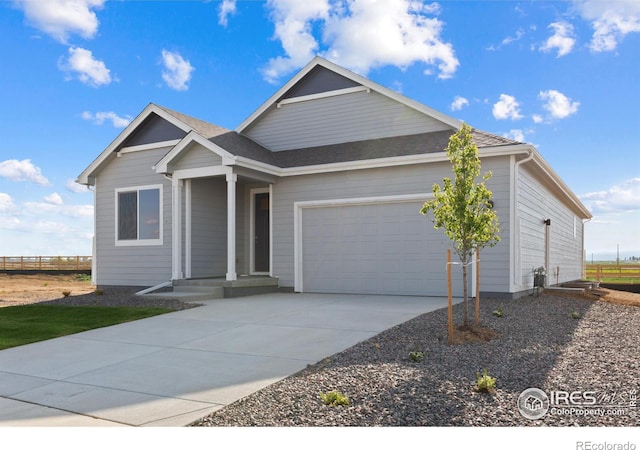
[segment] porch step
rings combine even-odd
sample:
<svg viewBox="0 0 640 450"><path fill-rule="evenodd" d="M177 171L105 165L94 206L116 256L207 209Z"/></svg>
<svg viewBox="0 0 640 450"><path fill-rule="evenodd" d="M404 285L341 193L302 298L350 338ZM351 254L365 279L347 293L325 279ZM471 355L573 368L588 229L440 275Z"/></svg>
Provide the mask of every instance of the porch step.
<svg viewBox="0 0 640 450"><path fill-rule="evenodd" d="M209 292L213 289L221 289L223 293L221 297L214 298L230 298L247 296L272 292L276 292L279 287L279 282L278 278L266 276L240 276L235 280L230 281L223 278L183 279L173 281L173 288L174 292L199 293Z"/></svg>
<svg viewBox="0 0 640 450"><path fill-rule="evenodd" d="M174 298L189 302L194 302L214 299L240 297L279 291L279 282L278 278L263 276L240 276L237 280L229 281L224 278L210 278L173 280L172 284L168 283L163 284L141 291L136 295L142 295L150 297L165 298Z"/></svg>

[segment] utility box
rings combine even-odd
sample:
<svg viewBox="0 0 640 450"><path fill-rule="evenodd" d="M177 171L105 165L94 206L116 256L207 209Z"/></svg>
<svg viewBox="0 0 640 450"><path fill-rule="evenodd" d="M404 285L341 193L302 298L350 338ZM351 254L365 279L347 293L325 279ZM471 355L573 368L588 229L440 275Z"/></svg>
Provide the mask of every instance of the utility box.
<svg viewBox="0 0 640 450"><path fill-rule="evenodd" d="M534 279L534 288L544 288L546 284L546 270L543 265L539 267L533 269Z"/></svg>

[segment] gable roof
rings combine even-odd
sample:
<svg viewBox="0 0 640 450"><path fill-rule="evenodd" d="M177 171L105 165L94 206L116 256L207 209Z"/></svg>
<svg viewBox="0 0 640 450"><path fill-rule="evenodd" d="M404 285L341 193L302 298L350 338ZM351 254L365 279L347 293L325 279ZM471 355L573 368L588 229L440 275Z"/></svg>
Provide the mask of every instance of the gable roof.
<svg viewBox="0 0 640 450"><path fill-rule="evenodd" d="M321 57L317 56L302 69L235 129L237 132L242 133L246 130L272 108L276 107L279 101L287 98L294 92L299 95L298 90L302 90L305 82L305 77L313 71L317 71L320 68L324 68L339 76L356 84L356 86L350 88L342 86L341 89L354 89L359 86L375 91L400 103L406 106L436 119L450 126L455 129L459 129L462 125L460 121L420 103L344 68Z"/></svg>
<svg viewBox="0 0 640 450"><path fill-rule="evenodd" d="M169 111L154 104L150 103L129 124L101 153L78 177L76 182L88 185L93 184L93 178L98 171L106 164L113 159L122 148L127 139L132 136L145 121L154 114L165 120L174 126L183 131L185 135L193 129L188 124L180 120L174 115L168 112ZM164 142L168 145L175 145L177 140ZM157 146L163 142L153 144Z"/></svg>

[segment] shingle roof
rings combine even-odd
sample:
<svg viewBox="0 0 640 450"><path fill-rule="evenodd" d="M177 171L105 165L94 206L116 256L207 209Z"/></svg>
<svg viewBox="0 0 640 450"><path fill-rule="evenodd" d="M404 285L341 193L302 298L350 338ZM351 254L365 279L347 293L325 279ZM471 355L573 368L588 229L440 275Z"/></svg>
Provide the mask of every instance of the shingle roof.
<svg viewBox="0 0 640 450"><path fill-rule="evenodd" d="M202 136L230 153L282 168L299 167L313 165L412 155L424 153L444 152L451 136L456 130L449 130L360 141L335 144L276 152L271 151L242 134L163 107L159 107L189 126ZM519 142L482 131L473 129L473 140L478 148L519 144Z"/></svg>
<svg viewBox="0 0 640 450"><path fill-rule="evenodd" d="M159 105L155 105L159 108L186 124L199 134L208 139L215 136L229 132L230 130L185 114L183 114L165 107Z"/></svg>

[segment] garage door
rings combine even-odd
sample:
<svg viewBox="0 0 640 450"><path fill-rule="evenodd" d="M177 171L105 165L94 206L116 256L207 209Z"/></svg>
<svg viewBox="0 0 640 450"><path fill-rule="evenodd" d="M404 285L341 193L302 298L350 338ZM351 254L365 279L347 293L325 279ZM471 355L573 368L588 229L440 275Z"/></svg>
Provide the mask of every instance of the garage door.
<svg viewBox="0 0 640 450"><path fill-rule="evenodd" d="M418 213L422 202L405 202L304 208L302 212L302 261L303 291L310 292L447 296L446 251L449 242L442 230L434 230L431 221ZM462 296L461 270L455 265L453 286L455 296Z"/></svg>

